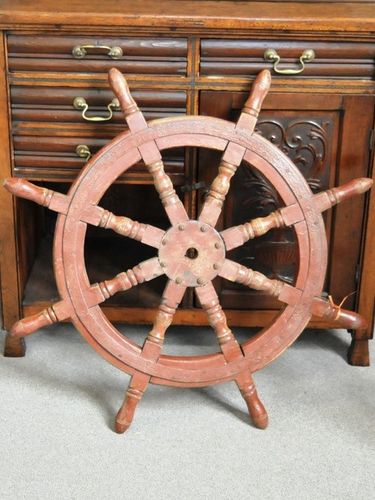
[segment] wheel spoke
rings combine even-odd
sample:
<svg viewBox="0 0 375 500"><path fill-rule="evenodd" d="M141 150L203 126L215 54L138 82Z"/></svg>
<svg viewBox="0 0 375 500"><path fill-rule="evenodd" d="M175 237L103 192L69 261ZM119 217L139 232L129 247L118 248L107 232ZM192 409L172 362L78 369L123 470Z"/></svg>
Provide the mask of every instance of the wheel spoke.
<svg viewBox="0 0 375 500"><path fill-rule="evenodd" d="M124 433L130 426L133 419L137 407L144 393L148 386L150 380L150 376L140 372L136 372L132 377L125 395L124 401L116 416L115 423L115 429L117 433Z"/></svg>
<svg viewBox="0 0 375 500"><path fill-rule="evenodd" d="M291 305L297 304L300 299L302 292L301 290L286 283L280 280L272 279L267 278L264 274L241 265L231 260L226 259L218 274L222 277L230 281L239 283L254 289L262 291L276 298L282 302Z"/></svg>
<svg viewBox="0 0 375 500"><path fill-rule="evenodd" d="M352 197L363 193L370 189L373 183L373 180L369 178L357 178L341 186L333 188L315 195L314 199L317 209L322 212L347 199Z"/></svg>
<svg viewBox="0 0 375 500"><path fill-rule="evenodd" d="M240 246L249 240L266 234L271 229L288 227L302 220L304 216L298 204L296 203L291 205L281 208L264 217L260 217L241 225L231 227L225 230L220 233L225 243L226 249L228 251ZM353 196L366 192L372 185L372 179L366 178L357 178L339 187L328 190L317 194L313 197L315 205L318 211L322 212L343 201Z"/></svg>
<svg viewBox="0 0 375 500"><path fill-rule="evenodd" d="M109 72L108 77L109 83L113 91L118 99L126 121L131 132L136 132L148 128L147 123L142 113L139 109L131 94L126 80L120 71L113 67Z"/></svg>
<svg viewBox="0 0 375 500"><path fill-rule="evenodd" d="M88 307L92 307L103 302L112 296L119 292L126 291L140 284L151 280L163 274L164 272L157 257L153 257L140 263L131 269L120 273L113 278L102 282L91 285L86 292L86 299Z"/></svg>
<svg viewBox="0 0 375 500"><path fill-rule="evenodd" d="M332 300L328 301L319 297L315 297L313 301L311 311L313 315L321 318L330 322L335 321L338 325L348 329L359 330L368 328L367 321L360 315L356 312L344 309L339 305L334 304Z"/></svg>
<svg viewBox="0 0 375 500"><path fill-rule="evenodd" d="M227 362L229 362L237 358L243 357L242 351L230 328L229 328L225 314L219 302L219 298L211 281L204 286L195 288L195 292L202 307L206 311L210 325L211 325L217 337L220 347Z"/></svg>
<svg viewBox="0 0 375 500"><path fill-rule="evenodd" d="M256 387L252 376L249 371L243 371L235 380L235 381L247 405L249 414L252 420L257 427L261 429L265 429L268 425L268 415L266 410L264 406L257 393Z"/></svg>
<svg viewBox="0 0 375 500"><path fill-rule="evenodd" d="M148 360L156 362L159 358L164 340L165 332L172 322L175 312L185 293L186 287L177 284L169 280L165 288L158 311L155 318L152 330L149 333L144 343L140 356ZM128 429L133 419L136 408L144 393L149 383L151 377L143 373L137 372L132 378L126 393L124 401L116 417L115 428L118 433L123 433Z"/></svg>
<svg viewBox="0 0 375 500"><path fill-rule="evenodd" d="M11 193L16 196L26 199L28 199L51 210L65 214L68 209L70 201L69 197L55 191L37 186L24 179L16 178L9 178L4 181L4 187Z"/></svg>
<svg viewBox="0 0 375 500"><path fill-rule="evenodd" d="M51 306L33 315L24 318L16 322L12 327L10 331L10 335L16 337L23 337L32 334L41 328L70 318L72 314L72 309L70 304L64 301L60 301L55 303Z"/></svg>
<svg viewBox="0 0 375 500"><path fill-rule="evenodd" d="M181 301L186 290L186 286L177 284L173 281L169 280L165 288L158 311L157 312L152 328L148 335L143 348L143 354L150 359L150 356L160 355L160 350L162 346L167 328L171 325L175 313Z"/></svg>
<svg viewBox="0 0 375 500"><path fill-rule="evenodd" d="M257 76L252 86L249 97L245 103L241 114L237 122L237 127L244 128L252 134L264 100L267 95L271 85L271 73L267 70L262 70Z"/></svg>
<svg viewBox="0 0 375 500"><path fill-rule="evenodd" d="M86 292L86 296L87 304L89 308L99 304L103 302L116 293L121 291L125 291L143 282L151 280L163 274L163 270L160 265L157 257L142 262L131 269L124 272L120 273L112 279L91 285ZM23 318L14 324L11 329L10 334L16 337L21 337L29 335L44 327L60 321L66 320L72 316L73 310L69 302L64 301L60 301L47 308L31 316Z"/></svg>
<svg viewBox="0 0 375 500"><path fill-rule="evenodd" d="M200 214L198 220L214 227L219 219L226 196L229 190L231 180L242 160L245 150L244 148L238 146L233 143L229 143L221 160L218 170L218 174L214 180L213 180L205 200Z"/></svg>
<svg viewBox="0 0 375 500"><path fill-rule="evenodd" d="M276 298L283 303L290 305L295 305L299 302L303 291L299 289L279 280L270 279L260 272L254 271L233 261L226 259L219 273L220 276L230 281L239 283L254 289L262 291ZM332 302L316 296L313 300L311 311L313 315L328 321L337 321L338 325L352 329L365 329L367 326L365 319L357 313L342 308Z"/></svg>
<svg viewBox="0 0 375 500"><path fill-rule="evenodd" d="M170 221L172 225L188 220L188 216L182 202L176 193L170 178L166 173L159 149L155 141L152 140L138 147L141 156L148 170L153 178L154 184ZM114 68L109 71L109 81L112 88L119 100L124 113L127 124L130 130L135 133L148 128L145 118L132 97L128 86L126 80L119 71Z"/></svg>
<svg viewBox="0 0 375 500"><path fill-rule="evenodd" d="M225 243L226 250L229 251L242 245L249 240L266 234L269 230L277 228L282 228L293 225L303 219L303 214L298 204L293 204L275 211L267 216L254 219L241 225L235 226L224 230L220 233Z"/></svg>
<svg viewBox="0 0 375 500"><path fill-rule="evenodd" d="M159 248L162 239L165 233L165 231L151 225L141 223L124 216L116 216L111 212L93 204L85 210L80 218L82 221L92 225L101 227L106 229L110 229L121 235L134 239L155 248Z"/></svg>
<svg viewBox="0 0 375 500"><path fill-rule="evenodd" d="M214 227L218 221L225 199L230 187L230 182L242 160L245 152L244 148L232 142L229 142L222 157L218 170L218 174L212 183L202 208L199 218L200 221L209 224ZM270 87L271 81L271 77L268 70L264 70L257 76L252 87L250 95L245 104L235 128L244 128L251 133L253 132L262 103Z"/></svg>
<svg viewBox="0 0 375 500"><path fill-rule="evenodd" d="M204 286L195 288L195 292L201 304L202 308L206 311L209 322L215 332L222 352L226 361L229 363L234 360L243 357L243 352L227 323L226 317L224 312L220 305L218 296L211 282ZM257 394L255 384L250 371L245 370L236 377L235 381L248 407L249 414L256 426L263 429L267 427L268 423L268 416L264 407Z"/></svg>
<svg viewBox="0 0 375 500"><path fill-rule="evenodd" d="M171 180L165 171L160 155L160 160L150 163L145 162L148 170L151 174L153 178L155 188L158 193L168 217L172 225L189 220L186 210L182 202L176 193Z"/></svg>

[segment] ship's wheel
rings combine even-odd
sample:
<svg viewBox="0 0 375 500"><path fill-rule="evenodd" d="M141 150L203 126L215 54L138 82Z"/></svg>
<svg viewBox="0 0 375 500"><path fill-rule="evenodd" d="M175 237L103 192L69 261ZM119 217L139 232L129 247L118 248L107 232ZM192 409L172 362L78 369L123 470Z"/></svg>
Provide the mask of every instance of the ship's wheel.
<svg viewBox="0 0 375 500"><path fill-rule="evenodd" d="M275 146L253 132L262 102L270 87L271 77L267 70L259 74L237 123L208 117L190 116L157 120L147 123L130 94L126 81L119 71L112 69L109 74L110 85L120 102L129 130L119 135L89 161L66 195L36 186L22 179L6 179L5 187L15 195L30 199L59 213L54 238L54 263L56 279L61 300L38 314L19 320L10 331L12 336L25 336L45 325L70 318L74 325L99 354L132 377L123 404L116 417L116 432L124 432L130 425L137 405L149 383L183 387L200 387L231 380L236 382L247 404L251 418L257 427L266 428L268 421L267 413L256 392L252 374L273 360L297 338L314 314L352 328L364 327L364 320L354 312L346 311L321 297L327 257L326 237L321 213L345 198L366 191L373 182L369 179L357 179L341 187L314 195L295 165ZM211 186L197 220L191 220L164 169L161 153L165 149L185 146L210 148L223 152L218 173ZM142 159L150 174L171 224L167 231L116 215L100 207L98 203L111 184L125 171ZM277 190L285 206L269 215L219 232L215 229L232 177L242 161L257 169ZM278 299L284 305L272 324L241 345L237 341L227 322L212 281L217 276L262 291ZM88 278L84 258L84 241L88 224L111 230L157 249L157 255L101 283L91 284ZM117 292L127 290L164 274L168 280L153 324L143 346L139 346L120 333L107 319L99 305ZM298 271L293 285L266 276L226 258L226 252L264 234L271 228L293 227L298 247ZM161 354L165 334L188 286L192 287L217 337L220 352L201 356L170 356Z"/></svg>

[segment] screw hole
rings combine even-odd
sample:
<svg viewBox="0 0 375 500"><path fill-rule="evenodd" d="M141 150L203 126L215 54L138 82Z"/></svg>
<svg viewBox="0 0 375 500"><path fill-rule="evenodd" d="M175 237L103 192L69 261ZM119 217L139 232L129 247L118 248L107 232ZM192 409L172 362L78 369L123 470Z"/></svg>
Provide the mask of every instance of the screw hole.
<svg viewBox="0 0 375 500"><path fill-rule="evenodd" d="M192 248L188 248L185 254L185 256L189 258L190 259L196 259L198 256L198 250L196 248L190 247Z"/></svg>

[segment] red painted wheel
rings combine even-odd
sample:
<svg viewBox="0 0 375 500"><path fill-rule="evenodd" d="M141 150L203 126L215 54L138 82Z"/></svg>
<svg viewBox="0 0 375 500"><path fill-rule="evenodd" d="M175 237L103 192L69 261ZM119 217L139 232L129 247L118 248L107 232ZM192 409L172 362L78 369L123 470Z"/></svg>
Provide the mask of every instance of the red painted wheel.
<svg viewBox="0 0 375 500"><path fill-rule="evenodd" d="M267 414L257 395L251 374L273 360L295 340L305 327L313 313L357 327L363 320L357 315L344 310L320 298L326 269L327 251L324 226L321 212L349 196L367 190L372 182L367 179L359 179L346 185L314 196L300 173L291 161L271 143L253 132L261 104L270 86L270 74L266 70L259 75L237 124L213 118L196 116L158 120L147 123L131 97L124 78L117 70L110 70L110 82L124 111L129 130L118 136L89 161L66 196L34 186L20 179L9 179L6 187L15 194L29 198L60 213L56 227L54 246L55 273L61 301L37 315L21 320L12 329L12 335L27 335L41 326L70 317L75 326L99 354L132 377L125 401L117 416L116 429L121 433L129 427L137 404L149 383L189 387L204 386L234 379L243 394L255 424L263 429L267 424ZM211 186L198 220L190 220L164 169L161 154L165 149L184 146L205 147L223 152L218 174ZM120 175L141 159L152 176L172 227L166 231L112 214L97 205L105 192ZM211 280L217 276L266 292L285 304L272 324L240 346L228 325ZM140 241L155 248L158 255L107 281L91 285L87 275L84 258L84 246L87 224L103 227ZM219 232L215 229L232 177L242 161L257 169L277 190L285 206L268 216ZM99 304L117 292L125 290L166 273L168 281L152 328L143 346L136 345L122 334L108 321ZM272 229L292 225L296 236L299 257L298 270L294 285L271 279L226 258L226 252ZM193 288L217 336L221 352L203 356L169 356L161 354L164 335L188 286Z"/></svg>

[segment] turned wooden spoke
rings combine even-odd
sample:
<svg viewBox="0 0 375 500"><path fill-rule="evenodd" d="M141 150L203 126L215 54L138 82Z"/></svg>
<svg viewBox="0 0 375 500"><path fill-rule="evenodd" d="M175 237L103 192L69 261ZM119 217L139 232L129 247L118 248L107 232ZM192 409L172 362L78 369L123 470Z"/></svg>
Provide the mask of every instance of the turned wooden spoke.
<svg viewBox="0 0 375 500"><path fill-rule="evenodd" d="M254 129L264 100L270 90L271 82L271 73L267 70L262 70L257 76L252 86L250 94L244 105L242 112L237 122L237 128L243 128L252 133Z"/></svg>
<svg viewBox="0 0 375 500"><path fill-rule="evenodd" d="M233 261L226 259L219 273L219 275L233 282L239 283L254 289L262 291L289 305L296 305L300 300L302 291L297 288L279 280L270 279L258 271L254 271ZM337 321L337 324L349 329L362 329L366 328L367 324L363 317L356 313L342 308L341 306L336 305L331 301L326 300L320 297L314 297L311 310L312 314L328 321Z"/></svg>
<svg viewBox="0 0 375 500"><path fill-rule="evenodd" d="M125 395L124 401L116 416L115 423L115 429L117 433L124 433L131 425L137 407L150 382L150 376L140 372L136 372L132 377Z"/></svg>
<svg viewBox="0 0 375 500"><path fill-rule="evenodd" d="M139 284L153 279L164 273L156 257L144 261L131 269L120 273L112 279L91 285L86 292L87 306L90 308L103 302L115 294L121 291L125 291ZM41 328L70 318L73 313L73 309L70 303L66 301L60 301L47 308L31 316L25 317L14 324L10 333L12 336L23 337L31 334Z"/></svg>
<svg viewBox="0 0 375 500"><path fill-rule="evenodd" d="M37 186L24 179L16 178L9 178L4 181L4 187L12 194L19 197L30 200L51 210L65 214L67 211L69 206L70 198L67 196L47 188Z"/></svg>
<svg viewBox="0 0 375 500"><path fill-rule="evenodd" d="M221 160L218 170L218 174L212 183L199 216L199 220L208 224L215 226L220 215L225 199L230 187L230 182L242 160L246 149L231 142L229 142ZM246 102L235 128L245 128L251 133L253 132L257 118L259 114L262 103L270 87L271 81L271 77L268 70L264 70L259 74L255 80L251 90L250 95Z"/></svg>
<svg viewBox="0 0 375 500"><path fill-rule="evenodd" d="M269 278L259 272L246 267L229 259L225 259L224 263L218 274L222 277L230 281L239 283L254 289L262 291L270 295L287 304L293 305L297 304L301 297L302 291L297 288L279 280Z"/></svg>
<svg viewBox="0 0 375 500"><path fill-rule="evenodd" d="M279 209L264 217L257 218L238 226L234 226L225 230L220 233L225 243L226 249L228 251L240 246L249 240L266 234L269 230L287 227L292 225L302 220L304 216L298 204L294 204ZM322 212L347 199L365 192L372 186L373 181L369 178L358 178L338 187L330 189L314 195L313 200L318 211Z"/></svg>
<svg viewBox="0 0 375 500"><path fill-rule="evenodd" d="M166 174L162 160L160 160L146 165L153 178L154 184L171 224L174 225L188 220L189 218L182 202L176 193L171 180L169 176Z"/></svg>
<svg viewBox="0 0 375 500"><path fill-rule="evenodd" d="M173 321L173 317L185 293L186 287L177 284L169 280L165 288L158 311L155 318L153 326L144 343L140 356L144 358L155 362L159 359L166 331ZM149 383L151 377L142 373L136 373L132 378L126 392L123 404L117 414L115 424L115 428L118 433L124 433L129 427L134 417L137 406L143 395Z"/></svg>
<svg viewBox="0 0 375 500"><path fill-rule="evenodd" d="M153 247L158 248L165 232L162 230L151 225L140 223L124 216L117 216L107 210L95 205L91 205L82 213L81 220L86 223L112 230L122 235L142 242ZM9 178L4 181L4 186L8 191L17 196L28 199L59 213L66 214L69 206L70 198L67 196L52 190L37 186L23 179L13 178Z"/></svg>
<svg viewBox="0 0 375 500"><path fill-rule="evenodd" d="M131 269L120 273L113 278L90 286L86 294L87 303L88 307L92 307L108 299L115 294L122 291L126 291L144 282L146 282L158 277L164 273L157 257L155 257L144 261L135 266Z"/></svg>
<svg viewBox="0 0 375 500"><path fill-rule="evenodd" d="M243 358L244 354L227 323L225 314L221 306L216 292L211 282L203 286L195 288L195 292L203 309L206 311L209 322L215 332L222 352L227 363L229 363L236 359ZM258 396L255 385L250 371L246 370L234 379L247 405L250 416L256 426L264 429L268 424L268 415L263 405Z"/></svg>
<svg viewBox="0 0 375 500"><path fill-rule="evenodd" d="M131 94L126 80L120 71L113 67L109 72L108 77L109 83L113 91L118 99L126 121L131 132L136 132L148 128L147 123L137 104L134 100Z"/></svg>
<svg viewBox="0 0 375 500"><path fill-rule="evenodd" d="M358 330L367 328L367 321L362 316L355 312L344 309L340 306L335 304L331 301L329 301L320 297L315 297L313 301L311 311L313 315L328 321L333 321L337 322L337 325L348 329Z"/></svg>
<svg viewBox="0 0 375 500"><path fill-rule="evenodd" d="M224 230L220 233L225 243L225 247L227 251L239 247L251 239L264 235L270 230L276 228L282 228L286 226L282 211L283 208L272 213L265 217L260 217L241 225L235 226ZM296 212L300 212L298 205L292 205L296 208Z"/></svg>
<svg viewBox="0 0 375 500"><path fill-rule="evenodd" d="M159 348L159 353L164 340L166 330L171 325L175 313L182 299L187 287L182 285L177 284L173 281L169 280L165 288L159 308L152 328L147 337L143 350L147 347L147 353L145 351L144 355L150 358L151 352L157 353ZM148 347L150 344L158 346L156 350L152 347Z"/></svg>
<svg viewBox="0 0 375 500"><path fill-rule="evenodd" d="M110 229L119 234L141 242L155 248L159 248L162 239L165 233L163 230L148 224L144 224L127 217L114 215L113 213L98 206L94 205L89 207L82 213L81 220L86 223L106 229Z"/></svg>
<svg viewBox="0 0 375 500"><path fill-rule="evenodd" d="M154 184L169 219L172 225L188 220L188 215L182 202L177 195L170 178L166 173L159 149L155 141L151 141L139 146L138 149L147 168L153 178ZM141 111L132 97L125 78L118 69L112 68L109 73L109 82L114 92L118 98L128 126L131 131L135 133L148 128L148 125Z"/></svg>
<svg viewBox="0 0 375 500"><path fill-rule="evenodd" d="M59 301L37 313L33 315L23 318L15 323L11 328L10 335L16 337L25 337L35 332L41 328L68 319L72 316L73 309L70 303L66 301Z"/></svg>
<svg viewBox="0 0 375 500"><path fill-rule="evenodd" d="M250 371L243 371L235 380L236 383L247 406L250 418L256 426L261 429L265 429L268 425L269 420L267 411L264 406L258 395L254 381Z"/></svg>
<svg viewBox="0 0 375 500"><path fill-rule="evenodd" d="M242 351L230 328L228 326L225 314L219 302L219 299L213 285L210 282L203 286L195 288L195 293L202 307L207 312L208 320L216 335L221 349L227 362L228 361L243 356Z"/></svg>
<svg viewBox="0 0 375 500"><path fill-rule="evenodd" d="M213 180L199 216L199 221L209 224L214 227L216 224L220 215L224 202L226 196L229 190L230 185L230 181L242 160L245 150L239 146L229 143L218 168L218 176Z"/></svg>
<svg viewBox="0 0 375 500"><path fill-rule="evenodd" d="M369 178L358 178L352 180L345 184L341 186L333 188L323 192L319 193L314 196L314 201L317 208L320 212L324 211L345 200L358 195L364 193L370 189L373 183L373 180Z"/></svg>

